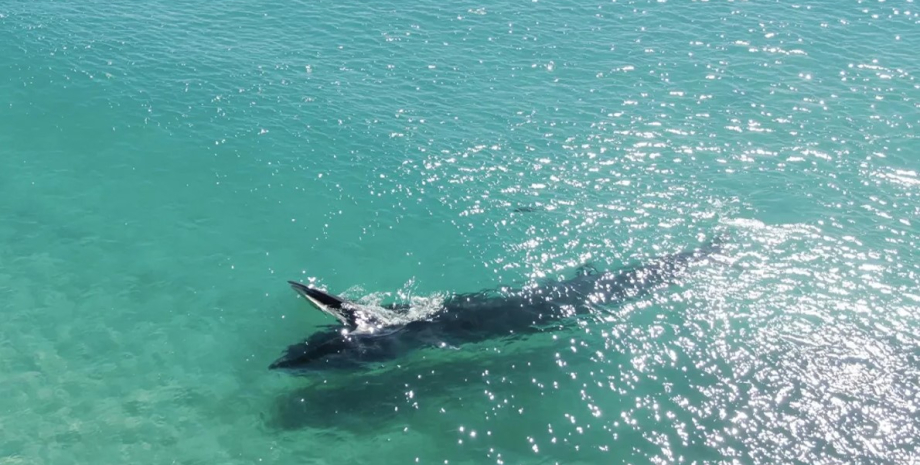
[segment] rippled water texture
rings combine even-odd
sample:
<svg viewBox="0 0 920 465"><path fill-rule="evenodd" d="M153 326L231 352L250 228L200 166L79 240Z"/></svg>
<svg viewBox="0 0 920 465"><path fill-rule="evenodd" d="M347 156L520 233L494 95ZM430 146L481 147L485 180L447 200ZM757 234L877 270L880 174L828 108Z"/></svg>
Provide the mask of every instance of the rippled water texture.
<svg viewBox="0 0 920 465"><path fill-rule="evenodd" d="M920 57L920 7L913 0L687 1L297 2L86 1L0 2L0 464L240 463L585 463L911 463L918 460L920 377L918 214L920 210ZM266 370L283 348L331 322L288 290L285 279L311 280L354 298L419 299L568 276L583 262L607 269L696 246L716 232L729 237L719 261L700 265L666 290L610 307L561 331L409 355L381 370L297 378Z"/></svg>

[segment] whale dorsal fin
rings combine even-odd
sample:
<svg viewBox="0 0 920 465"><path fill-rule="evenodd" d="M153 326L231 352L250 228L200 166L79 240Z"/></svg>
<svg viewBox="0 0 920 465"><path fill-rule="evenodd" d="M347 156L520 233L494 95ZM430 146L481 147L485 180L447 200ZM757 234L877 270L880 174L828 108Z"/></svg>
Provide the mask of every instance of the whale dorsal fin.
<svg viewBox="0 0 920 465"><path fill-rule="evenodd" d="M309 287L297 282L292 281L288 281L292 288L299 294L308 300L314 307L323 312L333 316L350 329L355 329L358 325L358 319L356 313L357 306L339 297L314 288Z"/></svg>

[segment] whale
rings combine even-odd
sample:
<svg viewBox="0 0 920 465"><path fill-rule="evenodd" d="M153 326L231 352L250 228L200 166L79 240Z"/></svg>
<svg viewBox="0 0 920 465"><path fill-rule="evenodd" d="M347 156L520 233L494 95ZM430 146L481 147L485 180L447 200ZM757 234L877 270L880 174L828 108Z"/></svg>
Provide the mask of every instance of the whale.
<svg viewBox="0 0 920 465"><path fill-rule="evenodd" d="M722 239L717 237L694 249L658 256L644 262L602 271L591 265L581 265L570 278L551 280L523 287L488 289L476 292L449 294L434 310L417 319L381 318L385 314L410 315L411 304L393 303L375 308L346 299L309 285L294 281L287 281L293 290L308 301L311 306L337 320L335 324L325 326L302 341L289 345L268 368L303 375L331 370L352 370L383 365L415 351L427 348L460 350L464 345L495 339L525 337L530 334L557 329L580 316L595 313L608 306L632 300L673 284L688 272L693 265L707 260L721 250Z"/></svg>

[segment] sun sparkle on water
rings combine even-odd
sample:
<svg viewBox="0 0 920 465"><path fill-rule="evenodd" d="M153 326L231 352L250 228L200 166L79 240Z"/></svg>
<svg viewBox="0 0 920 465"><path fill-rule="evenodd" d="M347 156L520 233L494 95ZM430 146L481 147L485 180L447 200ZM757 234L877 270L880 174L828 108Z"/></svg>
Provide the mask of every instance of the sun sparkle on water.
<svg viewBox="0 0 920 465"><path fill-rule="evenodd" d="M918 229L920 176L917 63L919 11L913 1L711 2L469 2L213 4L176 0L145 3L104 0L79 3L13 3L0 5L0 361L0 462L19 463L422 463L909 463L917 458L920 365ZM419 350L383 368L297 380L265 369L281 350L329 322L290 292L283 281L298 278L373 304L398 299L435 304L453 292L516 288L568 276L578 267L616 268L698 246L717 232L728 237L718 258L693 267L679 282L544 334L473 344L460 350Z"/></svg>

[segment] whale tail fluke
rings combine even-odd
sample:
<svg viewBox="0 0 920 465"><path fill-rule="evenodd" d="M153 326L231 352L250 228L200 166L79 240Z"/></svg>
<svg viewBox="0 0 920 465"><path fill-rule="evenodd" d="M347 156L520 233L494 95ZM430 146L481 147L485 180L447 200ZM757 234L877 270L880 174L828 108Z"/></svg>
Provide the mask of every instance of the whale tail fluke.
<svg viewBox="0 0 920 465"><path fill-rule="evenodd" d="M349 308L349 302L342 298L294 281L288 281L293 290L308 300L314 307L323 312L331 315L350 328L357 327L357 318L355 314L354 308Z"/></svg>
<svg viewBox="0 0 920 465"><path fill-rule="evenodd" d="M726 243L728 239L727 235L723 233L719 233L710 238L699 250L704 254L713 254L720 253L722 249L722 246Z"/></svg>

